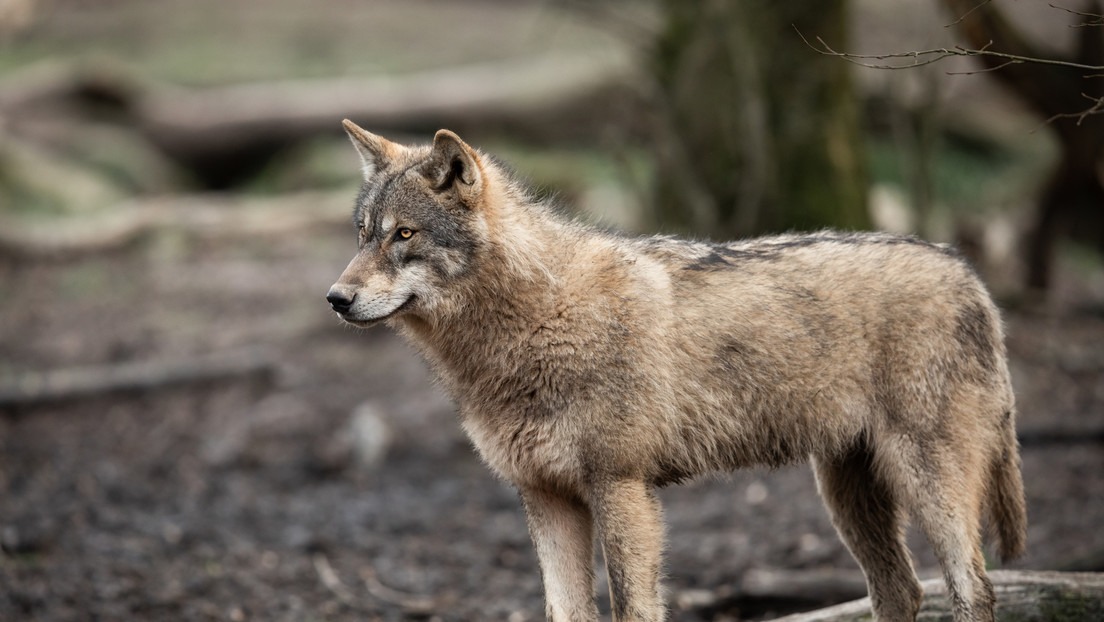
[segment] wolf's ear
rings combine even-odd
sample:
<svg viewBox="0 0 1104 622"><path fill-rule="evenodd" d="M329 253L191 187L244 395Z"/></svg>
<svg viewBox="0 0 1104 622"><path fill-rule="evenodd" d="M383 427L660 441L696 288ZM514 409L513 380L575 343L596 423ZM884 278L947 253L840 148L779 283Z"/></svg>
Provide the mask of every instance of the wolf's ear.
<svg viewBox="0 0 1104 622"><path fill-rule="evenodd" d="M394 158L398 145L365 130L346 118L342 123L354 146L362 158L362 171L366 180L370 180L378 171L386 166L387 162Z"/></svg>
<svg viewBox="0 0 1104 622"><path fill-rule="evenodd" d="M434 138L431 156L422 171L438 191L455 189L461 200L471 207L482 191L483 179L482 165L479 154L451 131L443 129L437 132Z"/></svg>

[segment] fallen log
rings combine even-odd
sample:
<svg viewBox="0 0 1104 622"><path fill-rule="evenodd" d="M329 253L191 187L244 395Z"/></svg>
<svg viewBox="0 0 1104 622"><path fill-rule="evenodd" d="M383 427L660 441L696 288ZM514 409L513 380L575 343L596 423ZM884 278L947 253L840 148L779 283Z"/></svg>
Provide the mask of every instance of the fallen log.
<svg viewBox="0 0 1104 622"><path fill-rule="evenodd" d="M321 134L340 135L340 120L348 117L376 131L428 133L445 126L462 130L479 126L547 128L575 128L589 136L594 128L581 127L572 111L593 113L595 106L611 100L610 92L630 92L631 59L624 55L553 55L443 68L407 74L298 80L210 87L186 88L141 80L118 68L95 66L73 68L45 65L0 83L0 116L18 118L58 103L109 105L120 121L136 128L153 144L209 188L227 188L258 171L281 149Z"/></svg>
<svg viewBox="0 0 1104 622"><path fill-rule="evenodd" d="M1029 620L1043 622L1104 620L1104 573L1068 573L1049 571L992 571L988 574L993 582L997 601L996 617L1000 620ZM869 620L871 615L869 597L814 611L778 618L775 622L856 622ZM952 617L950 601L942 578L923 582L925 599L917 620L925 622L950 621Z"/></svg>
<svg viewBox="0 0 1104 622"><path fill-rule="evenodd" d="M0 212L0 255L26 259L65 259L122 248L147 235L169 230L204 239L221 239L262 235L273 235L350 221L351 190L328 192L307 192L271 197L236 197L225 195L193 195L133 200L114 209L75 218L23 219Z"/></svg>
<svg viewBox="0 0 1104 622"><path fill-rule="evenodd" d="M17 116L26 111L48 109L60 105L95 102L113 105L118 108L130 107L145 91L155 86L117 63L93 62L65 63L51 60L37 63L7 73L0 83L0 111L6 115Z"/></svg>
<svg viewBox="0 0 1104 622"><path fill-rule="evenodd" d="M307 80L187 90L156 90L140 100L135 112L139 125L152 143L214 188L226 187L252 172L248 165L302 139L323 134L339 134L338 120L348 117L374 130L431 132L445 126L460 130L489 124L499 126L523 119L526 125L549 122L556 112L588 99L619 82L618 77L626 72L625 63L598 62L593 56L547 57L439 69L404 75Z"/></svg>
<svg viewBox="0 0 1104 622"><path fill-rule="evenodd" d="M139 361L58 369L42 372L27 372L0 378L0 408L13 408L67 401L102 394L146 391L165 387L218 381L250 379L271 380L277 371L277 360L274 355L261 350L250 350L168 359Z"/></svg>
<svg viewBox="0 0 1104 622"><path fill-rule="evenodd" d="M156 90L140 101L139 114L156 131L174 134L177 140L198 144L210 137L227 140L232 136L270 130L300 132L337 131L334 119L356 118L370 124L387 127L417 127L447 121L462 122L470 118L493 119L507 115L536 114L594 92L627 72L624 62L598 61L591 55L572 57L550 56L429 70L411 74L304 80L193 89Z"/></svg>

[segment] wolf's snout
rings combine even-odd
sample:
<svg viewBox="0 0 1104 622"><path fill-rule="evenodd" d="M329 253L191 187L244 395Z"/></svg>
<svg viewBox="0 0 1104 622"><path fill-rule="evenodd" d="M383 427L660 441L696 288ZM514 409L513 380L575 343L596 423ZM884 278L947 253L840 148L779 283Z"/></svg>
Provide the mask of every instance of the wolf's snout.
<svg viewBox="0 0 1104 622"><path fill-rule="evenodd" d="M355 299L356 293L336 285L330 288L325 299L330 303L333 310L339 313L344 314L349 311Z"/></svg>

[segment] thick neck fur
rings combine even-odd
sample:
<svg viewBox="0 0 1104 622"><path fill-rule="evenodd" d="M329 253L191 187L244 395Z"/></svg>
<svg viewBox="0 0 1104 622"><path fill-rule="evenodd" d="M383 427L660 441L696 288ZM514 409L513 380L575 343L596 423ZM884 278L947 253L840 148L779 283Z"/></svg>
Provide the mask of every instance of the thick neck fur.
<svg viewBox="0 0 1104 622"><path fill-rule="evenodd" d="M471 269L460 278L431 316L405 316L398 328L422 350L454 394L510 374L512 370L500 368L522 358L525 339L541 325L541 314L552 312L564 272L572 267L573 240L583 233L580 228L561 222L540 205L535 205L523 192L507 183L489 183L483 203L486 238Z"/></svg>

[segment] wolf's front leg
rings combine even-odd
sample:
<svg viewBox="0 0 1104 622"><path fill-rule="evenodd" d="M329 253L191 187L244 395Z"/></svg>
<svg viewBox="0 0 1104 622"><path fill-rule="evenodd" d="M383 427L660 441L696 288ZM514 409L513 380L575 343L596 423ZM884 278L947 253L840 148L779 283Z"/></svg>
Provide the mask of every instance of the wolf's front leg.
<svg viewBox="0 0 1104 622"><path fill-rule="evenodd" d="M593 509L601 540L609 578L614 622L659 622L665 619L665 607L661 594L660 577L663 530L661 507L652 487L643 481L624 480L600 486L594 492Z"/></svg>
<svg viewBox="0 0 1104 622"><path fill-rule="evenodd" d="M529 529L541 569L545 592L547 619L552 622L596 622L598 618L594 595L593 550L592 522L588 508L580 501L542 490L522 489L521 494L527 516Z"/></svg>

